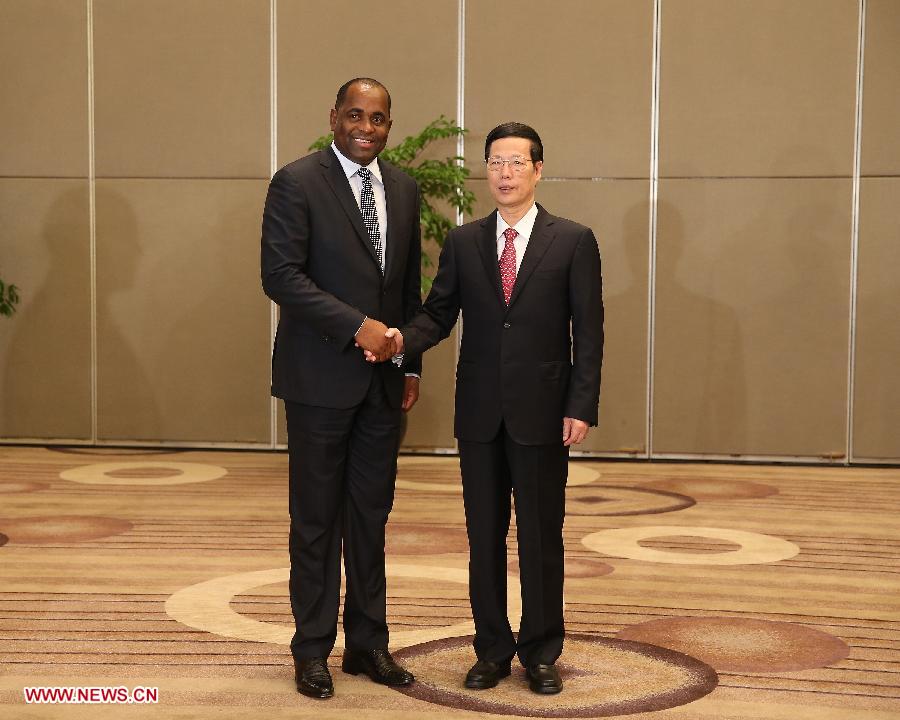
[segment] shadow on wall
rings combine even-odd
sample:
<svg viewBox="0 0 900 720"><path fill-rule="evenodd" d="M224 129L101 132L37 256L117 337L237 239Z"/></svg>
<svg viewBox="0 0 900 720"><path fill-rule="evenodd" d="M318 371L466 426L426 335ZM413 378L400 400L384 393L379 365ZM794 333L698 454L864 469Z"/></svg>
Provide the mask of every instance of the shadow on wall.
<svg viewBox="0 0 900 720"><path fill-rule="evenodd" d="M649 203L647 198L628 207L622 217L622 233L610 232L599 234L602 262L605 342L600 400L600 423L594 435L587 441L597 443L590 449L637 454L646 453L647 324L648 231Z"/></svg>
<svg viewBox="0 0 900 720"><path fill-rule="evenodd" d="M671 203L659 201L657 211L656 311L655 316L654 453L684 453L737 454L746 452L747 409L745 372L741 329L734 309L714 297L718 265L722 260L714 254L706 256L703 262L691 264L692 286L706 289L705 293L696 292L679 279L679 268L688 243L679 211Z"/></svg>
<svg viewBox="0 0 900 720"><path fill-rule="evenodd" d="M156 395L150 382L145 359L135 352L132 337L141 333L141 328L135 328L136 319L122 309L128 306L119 299L133 292L142 253L139 225L130 202L106 184L97 182L96 190L98 250L97 263L98 385L98 432L100 439L152 439L158 435L160 422ZM141 427L142 433L121 433L120 428Z"/></svg>
<svg viewBox="0 0 900 720"><path fill-rule="evenodd" d="M4 364L2 401L0 407L0 436L13 438L26 437L86 438L90 436L90 354L89 315L78 317L79 311L89 311L89 291L85 284L89 269L73 267L73 260L87 257L88 237L86 229L87 188L79 185L60 192L48 210L38 237L24 239L21 244L28 243L29 263L33 269L31 276L19 282L23 286L21 306L15 316L4 324L4 332L9 332Z"/></svg>
<svg viewBox="0 0 900 720"><path fill-rule="evenodd" d="M87 188L80 186L62 192L50 206L40 232L41 247L30 247L30 252L47 256L46 268L41 279L31 285L23 295L23 303L14 320L6 355L3 377L3 400L0 404L0 436L69 439L89 439L91 434L91 330L89 243L86 215ZM119 196L108 194L101 201L117 206L117 214L124 220L116 239L117 270L105 282L105 293L98 292L98 317L111 315L107 306L116 293L131 286L139 252L133 213ZM143 370L134 354L122 348L115 356L118 373L136 406L141 406L149 417L155 417L152 400ZM101 346L117 332L116 324L101 329L98 340Z"/></svg>

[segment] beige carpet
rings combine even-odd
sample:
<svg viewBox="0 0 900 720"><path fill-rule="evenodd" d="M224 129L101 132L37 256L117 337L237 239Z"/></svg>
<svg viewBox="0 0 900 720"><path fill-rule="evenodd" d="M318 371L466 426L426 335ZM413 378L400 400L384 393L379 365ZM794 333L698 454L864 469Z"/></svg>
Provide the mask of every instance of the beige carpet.
<svg viewBox="0 0 900 720"><path fill-rule="evenodd" d="M560 665L566 688L559 697L530 694L519 669L492 691L465 691L460 680L473 659L469 643L472 629L466 591L467 551L457 461L447 457L401 457L396 501L388 532L388 589L393 651L417 674L418 682L404 693L339 673L340 643L332 658L337 697L323 703L296 694L287 644L291 633L287 586L286 455L271 453L104 451L0 447L0 718L332 718L617 717L687 720L880 720L900 715L900 471L893 469L572 462L567 501L566 619L569 635ZM120 699L140 699L143 687L158 695L156 703L25 704L25 688L119 688ZM514 533L510 538L510 612L518 613Z"/></svg>

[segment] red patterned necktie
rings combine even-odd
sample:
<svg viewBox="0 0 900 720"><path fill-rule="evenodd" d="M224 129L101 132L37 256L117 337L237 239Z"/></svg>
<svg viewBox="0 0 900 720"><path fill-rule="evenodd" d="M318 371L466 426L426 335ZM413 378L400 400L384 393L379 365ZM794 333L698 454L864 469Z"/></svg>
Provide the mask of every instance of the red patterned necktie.
<svg viewBox="0 0 900 720"><path fill-rule="evenodd" d="M503 292L506 304L509 305L510 299L516 279L516 253L514 244L514 240L518 233L514 228L507 228L504 232L505 240L505 244L499 259L499 267Z"/></svg>

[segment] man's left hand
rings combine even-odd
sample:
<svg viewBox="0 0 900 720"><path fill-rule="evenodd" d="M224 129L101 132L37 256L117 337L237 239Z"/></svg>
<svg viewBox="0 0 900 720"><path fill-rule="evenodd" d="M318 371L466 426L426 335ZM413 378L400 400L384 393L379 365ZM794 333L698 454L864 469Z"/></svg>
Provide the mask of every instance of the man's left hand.
<svg viewBox="0 0 900 720"><path fill-rule="evenodd" d="M420 378L413 376L405 376L403 399L401 407L404 412L408 412L413 407L417 401L419 396L419 390Z"/></svg>
<svg viewBox="0 0 900 720"><path fill-rule="evenodd" d="M563 417L563 432L562 434L564 446L570 446L574 444L579 444L586 438L589 428L589 424L579 419Z"/></svg>

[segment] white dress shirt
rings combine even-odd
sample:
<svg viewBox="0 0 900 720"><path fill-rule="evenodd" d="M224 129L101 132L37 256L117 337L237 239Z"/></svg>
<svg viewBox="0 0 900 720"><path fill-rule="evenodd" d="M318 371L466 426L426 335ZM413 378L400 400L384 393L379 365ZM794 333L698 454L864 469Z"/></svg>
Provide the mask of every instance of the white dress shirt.
<svg viewBox="0 0 900 720"><path fill-rule="evenodd" d="M510 227L498 211L497 216L497 225L496 230L498 263L506 242L504 233L507 228L512 227L519 233L514 240L514 245L516 253L516 269L517 275L520 268L523 257L535 223L538 211L536 202L515 225Z"/></svg>

